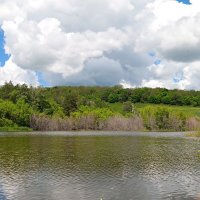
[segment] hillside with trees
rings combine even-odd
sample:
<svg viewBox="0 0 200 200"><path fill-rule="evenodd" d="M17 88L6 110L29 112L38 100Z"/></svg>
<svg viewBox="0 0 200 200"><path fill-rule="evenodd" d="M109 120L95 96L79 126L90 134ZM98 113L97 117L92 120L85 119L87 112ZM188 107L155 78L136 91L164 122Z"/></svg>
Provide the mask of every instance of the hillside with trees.
<svg viewBox="0 0 200 200"><path fill-rule="evenodd" d="M38 131L48 131L61 130L65 131L72 130L122 130L126 131L139 130L165 130L176 131L195 130L200 128L200 91L169 90L164 88L157 88L155 89L147 88L124 89L120 86L110 87L86 87L82 86L78 87L66 86L62 86L47 88L40 87L36 88L25 85L13 85L11 81L0 87L0 130L22 130L26 127Z"/></svg>

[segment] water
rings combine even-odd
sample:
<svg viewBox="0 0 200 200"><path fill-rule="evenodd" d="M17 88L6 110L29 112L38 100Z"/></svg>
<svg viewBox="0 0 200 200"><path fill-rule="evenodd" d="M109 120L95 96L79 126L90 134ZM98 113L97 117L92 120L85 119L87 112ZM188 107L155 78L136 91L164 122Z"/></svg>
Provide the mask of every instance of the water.
<svg viewBox="0 0 200 200"><path fill-rule="evenodd" d="M73 137L74 133L64 133L22 134L0 134L0 200L88 200L130 200L183 199L198 199L200 195L200 140L196 139L184 138L182 134L170 134L166 133L156 134L144 134L119 133L115 137L113 133L106 132L102 137L99 133L89 136L91 133L83 132Z"/></svg>

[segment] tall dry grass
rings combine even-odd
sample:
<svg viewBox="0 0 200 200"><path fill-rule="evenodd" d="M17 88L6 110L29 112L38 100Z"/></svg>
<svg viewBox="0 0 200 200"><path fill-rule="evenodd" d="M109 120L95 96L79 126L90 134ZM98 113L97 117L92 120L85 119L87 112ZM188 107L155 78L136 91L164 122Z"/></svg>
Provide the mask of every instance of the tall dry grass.
<svg viewBox="0 0 200 200"><path fill-rule="evenodd" d="M111 117L106 120L102 121L97 119L95 116L91 115L86 116L82 116L78 118L68 118L62 119L52 118L44 116L37 116L35 115L31 117L30 122L30 126L33 130L40 131L61 131L82 130L97 130L118 131L131 131L142 130L144 129L143 122L142 118L137 116L135 117L126 118L121 116L117 116Z"/></svg>
<svg viewBox="0 0 200 200"><path fill-rule="evenodd" d="M112 116L105 120L100 120L93 115L82 116L78 118L71 117L62 119L63 118L53 118L45 116L41 116L33 115L30 120L30 128L37 131L55 131L88 130L94 130L117 131L138 131L145 130L158 131L162 130L175 131L187 131L200 130L200 120L196 118L192 117L193 118L183 119L178 117L174 115L169 115L169 118L168 118L162 122L162 126L160 126L160 121L158 125L156 118L152 115L147 117L145 122L145 124L141 116L133 116L128 118L121 116ZM159 126L166 128L159 128Z"/></svg>

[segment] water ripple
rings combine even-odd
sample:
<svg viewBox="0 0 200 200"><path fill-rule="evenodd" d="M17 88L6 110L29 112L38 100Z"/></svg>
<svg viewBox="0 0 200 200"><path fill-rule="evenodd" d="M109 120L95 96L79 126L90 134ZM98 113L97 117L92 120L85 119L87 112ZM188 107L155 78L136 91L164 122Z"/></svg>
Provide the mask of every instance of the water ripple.
<svg viewBox="0 0 200 200"><path fill-rule="evenodd" d="M27 135L1 136L0 141L0 200L87 200L118 200L128 200L135 199L139 200L174 199L197 199L200 192L200 157L198 152L200 144L200 140L195 140L180 138L163 137L127 136L119 136L115 137L111 136L58 136L52 135L48 137L39 135L32 136Z"/></svg>

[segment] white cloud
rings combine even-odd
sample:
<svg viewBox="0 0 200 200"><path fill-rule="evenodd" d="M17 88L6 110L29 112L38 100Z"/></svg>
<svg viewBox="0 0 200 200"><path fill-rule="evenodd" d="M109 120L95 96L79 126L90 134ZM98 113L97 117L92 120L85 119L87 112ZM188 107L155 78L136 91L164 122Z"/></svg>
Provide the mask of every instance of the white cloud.
<svg viewBox="0 0 200 200"><path fill-rule="evenodd" d="M59 73L66 77L82 70L84 64L88 59L102 56L104 52L108 52L114 49L119 49L128 42L128 38L124 31L111 28L103 32L99 32L87 31L79 33L66 33L61 29L59 20L52 18L46 18L38 23L31 21L14 22L10 21L5 21L2 27L5 32L6 38L6 51L13 56L13 61L22 68L27 69L39 70L49 72Z"/></svg>
<svg viewBox="0 0 200 200"><path fill-rule="evenodd" d="M38 86L39 84L37 77L35 72L28 70L21 69L21 68L16 65L16 64L12 62L12 58L10 58L5 64L5 66L0 68L0 85L2 85L6 82L10 82L8 81L12 80L13 84L18 84L18 83L22 84L26 83L25 84L34 86Z"/></svg>
<svg viewBox="0 0 200 200"><path fill-rule="evenodd" d="M143 80L142 83L142 85L140 86L145 87L155 88L158 87L163 88L164 86L163 82L158 80L148 80L150 81Z"/></svg>
<svg viewBox="0 0 200 200"><path fill-rule="evenodd" d="M137 44L135 49L139 51L145 51L149 49L153 49L164 59L173 60L177 62L190 62L200 60L200 30L199 26L200 20L200 1L196 0L191 1L192 5L181 4L175 1L171 0L156 0L152 3L147 5L146 12L143 13L144 20L146 20L145 16L149 14L146 13L151 13L151 20L148 25L141 33L137 40Z"/></svg>
<svg viewBox="0 0 200 200"><path fill-rule="evenodd" d="M171 89L175 88L182 89L194 89L198 90L199 89L200 81L199 77L200 71L200 61L196 62L190 63L190 65L186 65L185 63L167 62L163 64L157 65L152 65L147 68L149 72L148 73L149 76L142 80L141 84L138 86L143 87L152 87L154 88L159 87Z"/></svg>
<svg viewBox="0 0 200 200"><path fill-rule="evenodd" d="M125 88L135 88L136 86L131 84L130 82L123 80L121 80L120 84L123 88L127 89Z"/></svg>
<svg viewBox="0 0 200 200"><path fill-rule="evenodd" d="M114 1L109 1L109 3L108 3L110 8L117 12L123 9L124 10L133 10L134 8L133 4L131 4L129 0L123 0L125 1L117 0L112 0Z"/></svg>
<svg viewBox="0 0 200 200"><path fill-rule="evenodd" d="M93 58L86 62L84 67L83 70L70 76L63 78L60 74L56 75L52 73L45 73L44 75L50 85L60 85L64 84L71 85L115 85L119 84L119 82L124 73L123 69L118 61L113 60L105 57L101 57L97 58Z"/></svg>
<svg viewBox="0 0 200 200"><path fill-rule="evenodd" d="M191 0L192 5L186 5L173 0L115 0L111 1L105 0L87 0L83 1L77 0L58 0L48 0L44 1L38 0L0 0L0 9L1 17L0 22L5 33L6 51L12 55L12 63L26 72L29 70L42 72L46 78L51 79L46 81L52 84L70 84L77 85L79 84L110 85L122 83L127 86L141 86L158 87L179 88L183 89L188 88L200 89L198 80L200 56L200 0ZM156 65L152 63L157 59L160 59L162 64ZM148 52L155 52L156 56L152 57L148 56ZM0 70L6 69L7 65Z"/></svg>

